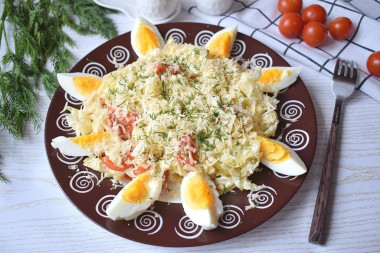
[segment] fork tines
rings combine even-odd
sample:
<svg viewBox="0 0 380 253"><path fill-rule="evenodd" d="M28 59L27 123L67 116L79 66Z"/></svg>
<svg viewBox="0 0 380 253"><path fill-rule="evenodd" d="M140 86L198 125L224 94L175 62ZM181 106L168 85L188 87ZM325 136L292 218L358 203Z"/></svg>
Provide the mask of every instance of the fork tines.
<svg viewBox="0 0 380 253"><path fill-rule="evenodd" d="M338 58L336 62L336 64L334 72L334 76L347 77L348 79L348 70L349 72L349 78L354 79L356 79L357 75L357 66L355 62L354 61L350 61L339 58Z"/></svg>

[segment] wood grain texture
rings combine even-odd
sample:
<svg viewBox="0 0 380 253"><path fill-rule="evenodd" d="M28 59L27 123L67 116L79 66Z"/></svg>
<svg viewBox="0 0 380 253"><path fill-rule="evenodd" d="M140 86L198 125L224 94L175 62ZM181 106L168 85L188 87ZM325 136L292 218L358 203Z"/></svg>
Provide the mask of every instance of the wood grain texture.
<svg viewBox="0 0 380 253"><path fill-rule="evenodd" d="M310 232L309 237L309 241L320 244L325 244L325 225L326 217L328 209L328 204L333 173L334 171L334 165L337 137L339 125L336 121L336 119L334 119L332 124L324 162L322 172L315 208L312 220ZM335 106L334 117L337 110L337 103ZM340 112L341 104L338 105Z"/></svg>
<svg viewBox="0 0 380 253"><path fill-rule="evenodd" d="M319 184L334 106L334 99L330 90L330 79L304 67L301 76L311 95L316 110L318 123L318 141L316 153L312 167L304 183L299 191L283 209L268 221L252 231L227 241L205 246L181 249L177 248L164 248L140 244L114 235L96 225L80 213L64 195L53 176L45 154L43 133L44 125L38 133L30 126L26 128L26 138L22 141L17 141L5 132L0 132L0 153L4 157L1 167L12 183L0 185L0 238L1 252L139 252L260 252L380 252L380 246L380 133L380 107L378 102L360 92L356 92L345 104L337 144L335 166L336 170L333 176L326 225L328 239L324 246L308 243L308 237ZM106 40L97 36L80 36L68 30L69 34L77 43L77 47L70 50L76 55L73 64ZM132 25L123 14L109 15L116 23L120 34L129 31ZM38 110L44 119L50 101L41 90ZM182 14L176 21L194 21L187 12ZM293 61L288 60L293 66L300 65ZM0 56L5 52L2 46Z"/></svg>

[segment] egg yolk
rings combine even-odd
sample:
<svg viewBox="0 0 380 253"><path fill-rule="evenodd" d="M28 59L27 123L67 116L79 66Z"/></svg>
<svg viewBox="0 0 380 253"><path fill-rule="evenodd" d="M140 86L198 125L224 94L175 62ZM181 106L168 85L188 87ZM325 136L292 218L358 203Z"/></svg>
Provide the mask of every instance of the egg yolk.
<svg viewBox="0 0 380 253"><path fill-rule="evenodd" d="M184 191L185 192L184 196L184 200L191 209L196 210L208 209L209 208L214 204L214 195L211 188L210 187L207 182L201 175L197 174L196 175L188 179Z"/></svg>
<svg viewBox="0 0 380 253"><path fill-rule="evenodd" d="M102 79L101 78L86 76L79 76L73 78L73 81L75 89L82 95L86 97L88 97L90 94L98 89L102 81Z"/></svg>
<svg viewBox="0 0 380 253"><path fill-rule="evenodd" d="M286 76L290 76L290 70L286 70L276 68L270 69L262 71L260 79L256 82L260 84L265 84L272 85L277 83L281 80L283 79L284 71Z"/></svg>
<svg viewBox="0 0 380 253"><path fill-rule="evenodd" d="M281 145L269 139L262 137L259 136L258 138L260 142L260 152L263 158L267 159L268 160L273 163L279 163L283 162L289 158L290 158L290 152L285 148Z"/></svg>
<svg viewBox="0 0 380 253"><path fill-rule="evenodd" d="M142 174L136 178L131 182L128 185L123 191L121 196L126 202L135 204L144 202L148 199L149 195L149 187L148 182L151 178L151 175L147 174Z"/></svg>
<svg viewBox="0 0 380 253"><path fill-rule="evenodd" d="M138 50L142 55L146 55L153 51L154 49L159 48L160 48L160 42L152 29L146 26L141 26L138 30L136 37L136 44L138 48Z"/></svg>
<svg viewBox="0 0 380 253"><path fill-rule="evenodd" d="M72 138L71 140L75 143L82 147L86 147L94 145L96 142L100 141L104 138L106 138L110 136L110 133L106 132L102 132L104 133L97 133L81 136Z"/></svg>
<svg viewBox="0 0 380 253"><path fill-rule="evenodd" d="M210 51L210 55L213 57L224 58L228 58L230 55L232 36L230 32L228 33L223 33L219 35L219 36L212 40L208 46L208 48Z"/></svg>

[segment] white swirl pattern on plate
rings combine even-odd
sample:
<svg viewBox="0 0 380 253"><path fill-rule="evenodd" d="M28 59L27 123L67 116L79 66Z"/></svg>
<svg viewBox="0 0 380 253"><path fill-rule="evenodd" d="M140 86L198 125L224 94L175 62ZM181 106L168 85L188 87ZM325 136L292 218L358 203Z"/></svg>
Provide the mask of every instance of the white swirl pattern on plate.
<svg viewBox="0 0 380 253"><path fill-rule="evenodd" d="M273 172L276 177L282 178L285 179L283 178L288 178L292 176L282 174L274 171ZM291 181L297 178L299 176L293 176L293 177L289 179Z"/></svg>
<svg viewBox="0 0 380 253"><path fill-rule="evenodd" d="M149 235L155 234L161 231L163 224L163 217L155 211L147 210L133 221L136 229L145 232ZM94 173L86 171L79 171L70 179L70 186L72 190L81 193L87 193L91 191L99 180ZM224 211L218 222L219 226L225 229L235 229L241 222L244 212L239 206L227 204L223 206ZM185 215L179 220L178 225L174 227L176 234L185 239L194 239L200 236L203 232L203 228L193 223L188 216ZM290 100L283 104L280 110L280 116L285 120L296 120L300 118L302 114L302 107L306 108L302 102L295 100ZM305 148L309 141L309 135L303 130L298 129L290 131L287 135L285 139L294 150L299 150ZM274 202L274 197L278 193L271 187L267 186L266 188L256 192L255 204L257 209L262 209L270 207ZM114 64L114 58L117 64L126 64L130 57L129 50L122 46L114 46L107 55L107 60ZM272 66L273 62L272 57L266 53L260 53L253 55L249 63L252 69L255 65L260 66L264 68ZM101 216L107 218L106 209L116 195L105 195L97 201L95 208L96 212ZM102 64L95 62L90 62L84 66L82 72L93 74L102 77L107 73L106 69ZM177 28L172 28L165 34L165 40L172 36L177 43L184 43L187 37L185 32ZM194 40L195 44L199 46L204 46L215 33L207 30L201 30L196 36ZM238 58L244 55L246 48L245 42L241 40L236 40L231 51L231 56ZM70 165L77 164L82 161L83 157L66 156L57 151L57 157L62 163ZM57 127L68 134L73 130L69 126L65 117L69 113L64 113L59 116L56 121ZM81 105L82 101L76 99L69 94L65 92L65 98L67 102L73 105ZM287 176L274 172L275 175L280 178L289 178ZM293 176L290 180L297 178Z"/></svg>
<svg viewBox="0 0 380 253"><path fill-rule="evenodd" d="M82 101L75 98L70 95L69 93L65 92L65 99L69 104L76 105L81 105L82 103Z"/></svg>
<svg viewBox="0 0 380 253"><path fill-rule="evenodd" d="M269 54L265 53L259 53L254 55L253 55L250 61L250 65L251 69L254 69L255 66L259 66L263 68L273 67L272 66L273 62L272 58Z"/></svg>
<svg viewBox="0 0 380 253"><path fill-rule="evenodd" d="M213 32L206 30L202 30L204 31L200 31L195 37L195 39L194 41L195 45L199 46L203 46L207 44L207 43L214 34Z"/></svg>
<svg viewBox="0 0 380 253"><path fill-rule="evenodd" d="M106 211L108 206L112 201L115 197L117 195L105 195L98 201L95 207L96 212L101 216L107 218L108 218L108 214L107 216Z"/></svg>
<svg viewBox="0 0 380 253"><path fill-rule="evenodd" d="M86 193L92 190L96 184L98 180L97 176L93 173L88 171L79 171L71 178L70 183L70 188L79 193Z"/></svg>
<svg viewBox="0 0 380 253"><path fill-rule="evenodd" d="M195 224L191 221L189 217L185 215L180 220L178 224L179 225L179 229L180 231L177 230L177 227L175 227L175 232L181 237L185 239L192 239L196 238L201 235L202 231L203 233L203 229L202 227Z"/></svg>
<svg viewBox="0 0 380 253"><path fill-rule="evenodd" d="M293 150L297 151L306 148L309 142L309 135L306 131L299 129L293 129L286 134L285 139L288 144Z"/></svg>
<svg viewBox="0 0 380 253"><path fill-rule="evenodd" d="M246 50L246 45L244 41L236 39L231 50L231 56L234 57L238 58L243 56Z"/></svg>
<svg viewBox="0 0 380 253"><path fill-rule="evenodd" d="M102 64L95 62L89 62L89 63L85 65L82 71L82 72L99 76L99 77L103 77L106 73L106 69Z"/></svg>
<svg viewBox="0 0 380 253"><path fill-rule="evenodd" d="M135 227L140 231L149 232L148 235L151 235L157 233L161 228L163 224L163 220L161 215L154 211L148 210L145 211L145 212L136 218L134 220Z"/></svg>
<svg viewBox="0 0 380 253"><path fill-rule="evenodd" d="M185 32L183 30L176 28L172 28L166 33L165 37L165 41L167 41L171 35L173 38L176 43L184 43L186 37L187 37Z"/></svg>
<svg viewBox="0 0 380 253"><path fill-rule="evenodd" d="M130 53L128 49L122 46L118 45L119 46L114 46L107 55L107 59L110 63L115 64L123 65L127 63L130 57Z"/></svg>
<svg viewBox="0 0 380 253"><path fill-rule="evenodd" d="M224 211L219 220L218 223L219 226L226 229L232 229L236 227L240 224L241 220L241 215L245 215L244 214L243 210L239 207L235 205L224 205L223 207Z"/></svg>
<svg viewBox="0 0 380 253"><path fill-rule="evenodd" d="M63 163L69 165L71 165L79 163L83 158L82 156L69 156L65 155L58 151L57 154L57 158Z"/></svg>
<svg viewBox="0 0 380 253"><path fill-rule="evenodd" d="M268 186L264 189L260 190L255 193L256 197L255 200L255 208L261 209L265 209L271 206L274 202L274 194L273 196L272 191L276 196L277 194L277 192L271 187Z"/></svg>
<svg viewBox="0 0 380 253"><path fill-rule="evenodd" d="M299 119L302 115L303 111L302 107L305 108L305 106L301 101L295 100L289 100L282 105L280 109L280 115L284 120L291 121L295 121Z"/></svg>
<svg viewBox="0 0 380 253"><path fill-rule="evenodd" d="M72 129L68 123L66 116L70 115L68 114L70 113L63 113L57 118L56 122L56 126L61 130L67 132L68 135L74 134L75 133L74 129Z"/></svg>

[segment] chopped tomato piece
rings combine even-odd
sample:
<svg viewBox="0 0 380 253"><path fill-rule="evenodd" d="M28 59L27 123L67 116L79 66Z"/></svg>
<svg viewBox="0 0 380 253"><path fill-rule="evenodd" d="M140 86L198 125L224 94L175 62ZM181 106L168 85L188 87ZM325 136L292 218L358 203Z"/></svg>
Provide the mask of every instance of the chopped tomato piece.
<svg viewBox="0 0 380 253"><path fill-rule="evenodd" d="M112 106L108 108L108 115L111 125L111 127L115 127L116 128L121 139L125 141L126 140L130 139L134 127L138 118L138 114L134 112L130 112L126 113L126 112L118 108Z"/></svg>
<svg viewBox="0 0 380 253"><path fill-rule="evenodd" d="M167 170L164 172L163 179L162 189L167 188L167 184L169 171Z"/></svg>
<svg viewBox="0 0 380 253"><path fill-rule="evenodd" d="M143 166L139 166L135 169L134 170L134 174L137 175L141 174L148 170L149 168L150 167L146 168L142 167Z"/></svg>
<svg viewBox="0 0 380 253"><path fill-rule="evenodd" d="M108 156L102 156L101 159L106 166L110 169L117 171L124 171L133 167L133 165L131 164L124 164L122 165L124 166L120 167L116 165L110 160Z"/></svg>
<svg viewBox="0 0 380 253"><path fill-rule="evenodd" d="M155 69L156 74L160 76L166 72L168 68L168 66L163 64L158 64L156 67L156 71Z"/></svg>
<svg viewBox="0 0 380 253"><path fill-rule="evenodd" d="M133 179L131 177L126 174L124 174L124 178L127 180L131 181Z"/></svg>
<svg viewBox="0 0 380 253"><path fill-rule="evenodd" d="M124 155L124 159L129 160L133 160L134 158L131 153L126 154ZM129 151L131 152L134 150Z"/></svg>
<svg viewBox="0 0 380 253"><path fill-rule="evenodd" d="M195 143L191 137L187 135L186 135L179 138L180 143L177 147L177 161L182 165L188 164L192 166L194 166L196 163L197 156L196 151L196 147Z"/></svg>
<svg viewBox="0 0 380 253"><path fill-rule="evenodd" d="M185 71L184 70L181 65L179 68L173 68L173 66L170 70L170 74L172 75L176 75Z"/></svg>
<svg viewBox="0 0 380 253"><path fill-rule="evenodd" d="M180 73L184 72L184 68L182 66L176 67L171 66L166 64L158 64L155 71L158 76L160 76L164 74L169 70L169 73L172 75L176 75Z"/></svg>
<svg viewBox="0 0 380 253"><path fill-rule="evenodd" d="M99 98L99 101L102 107L105 107L106 106L105 99L103 98Z"/></svg>

